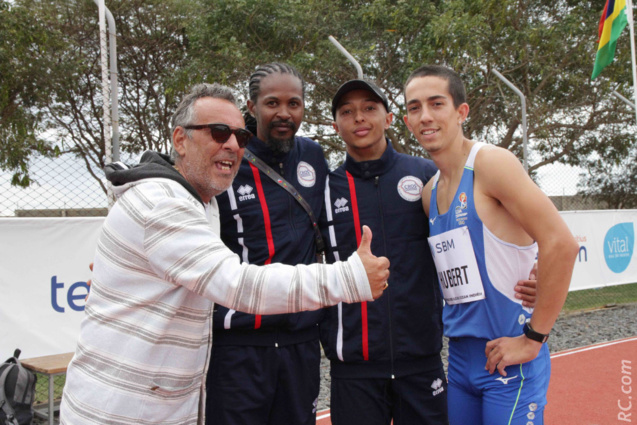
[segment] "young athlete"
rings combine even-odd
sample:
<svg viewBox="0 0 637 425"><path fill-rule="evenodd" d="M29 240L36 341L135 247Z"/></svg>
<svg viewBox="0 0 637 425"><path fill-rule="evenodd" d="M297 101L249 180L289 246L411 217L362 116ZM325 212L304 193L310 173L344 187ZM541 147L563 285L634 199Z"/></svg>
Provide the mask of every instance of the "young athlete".
<svg viewBox="0 0 637 425"><path fill-rule="evenodd" d="M443 311L444 332L450 338L448 381L449 420L451 424L533 424L542 425L550 372L549 352L545 343L567 295L578 245L552 203L530 179L515 156L507 150L466 139L461 126L469 112L464 86L457 73L441 66L423 66L412 73L405 85L406 116L404 122L439 168L437 175L425 186L422 197L424 210L429 215L430 237L429 241L446 305ZM514 286L521 277L527 276L537 256L539 270L535 310L527 309L514 296Z"/></svg>

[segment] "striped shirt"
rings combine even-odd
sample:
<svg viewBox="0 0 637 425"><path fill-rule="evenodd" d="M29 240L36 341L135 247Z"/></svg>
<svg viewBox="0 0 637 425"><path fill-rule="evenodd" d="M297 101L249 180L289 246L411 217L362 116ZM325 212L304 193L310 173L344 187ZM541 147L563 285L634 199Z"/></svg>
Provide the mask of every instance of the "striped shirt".
<svg viewBox="0 0 637 425"><path fill-rule="evenodd" d="M160 178L149 178L114 188L120 197L106 219L99 239L95 257L91 293L87 302L75 356L69 365L61 408L61 424L204 424L205 379L212 338L212 306L215 302L236 310L254 314L275 314L317 309L343 301L349 303L372 300L368 279L359 257L355 253L346 261L329 266L320 264L292 266L277 264L261 267L244 263L223 244L214 228L215 201L205 207L176 181Z"/></svg>

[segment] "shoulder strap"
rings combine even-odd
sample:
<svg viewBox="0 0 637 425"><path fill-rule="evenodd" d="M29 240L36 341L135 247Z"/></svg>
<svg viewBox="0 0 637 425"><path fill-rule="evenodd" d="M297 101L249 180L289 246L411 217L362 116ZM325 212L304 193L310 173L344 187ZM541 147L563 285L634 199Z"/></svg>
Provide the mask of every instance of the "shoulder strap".
<svg viewBox="0 0 637 425"><path fill-rule="evenodd" d="M432 178L433 182L432 189L430 196L429 215L429 219L434 219L438 216L437 197L437 186L440 176L440 171L439 169Z"/></svg>
<svg viewBox="0 0 637 425"><path fill-rule="evenodd" d="M433 181L432 190L435 189L436 189L438 181L440 177L440 171L439 169L433 177L432 176Z"/></svg>
<svg viewBox="0 0 637 425"><path fill-rule="evenodd" d="M5 391L5 385L7 377L9 373L16 365L5 363L8 367L5 368L0 375L0 406L5 413L6 417L5 422L6 425L19 425L15 416L15 411L7 399Z"/></svg>
<svg viewBox="0 0 637 425"><path fill-rule="evenodd" d="M268 176L272 180L289 193L304 209L312 222L313 229L315 234L315 238L317 254L318 262L325 263L325 244L320 231L317 220L310 206L292 184L287 181L263 161L254 155L247 147L244 152L244 157L251 163Z"/></svg>
<svg viewBox="0 0 637 425"><path fill-rule="evenodd" d="M469 168L469 169L473 170L474 166L475 158L478 152L485 144L484 142L476 142L472 147L467 159L465 166L465 168Z"/></svg>

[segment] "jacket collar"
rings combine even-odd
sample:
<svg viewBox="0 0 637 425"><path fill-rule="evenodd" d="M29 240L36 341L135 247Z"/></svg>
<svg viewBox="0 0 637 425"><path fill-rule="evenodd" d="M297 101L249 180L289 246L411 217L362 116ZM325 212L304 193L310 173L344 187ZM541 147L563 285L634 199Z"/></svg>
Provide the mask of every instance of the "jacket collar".
<svg viewBox="0 0 637 425"><path fill-rule="evenodd" d="M347 154L345 162L345 169L354 176L366 179L370 179L387 172L391 167L397 155L396 151L394 150L390 141L386 139L387 143L387 147L382 156L378 160L362 161L359 162L355 160L348 154Z"/></svg>
<svg viewBox="0 0 637 425"><path fill-rule="evenodd" d="M158 152L150 151L145 151L140 159L140 163L132 167L130 167L120 162L112 163L105 166L104 170L106 178L115 186L122 186L128 183L131 183L150 178L166 178L174 181L182 185L195 199L204 204L196 190L190 184L174 167L174 163L169 156Z"/></svg>

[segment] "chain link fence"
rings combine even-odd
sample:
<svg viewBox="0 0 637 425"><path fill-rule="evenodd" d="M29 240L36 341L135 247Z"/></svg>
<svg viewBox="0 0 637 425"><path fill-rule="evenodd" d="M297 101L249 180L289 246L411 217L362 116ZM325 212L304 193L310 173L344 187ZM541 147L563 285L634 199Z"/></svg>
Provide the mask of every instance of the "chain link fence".
<svg viewBox="0 0 637 425"><path fill-rule="evenodd" d="M48 416L48 405L49 377L41 373L35 372L37 378L35 395L33 404L34 410L40 411L40 415ZM55 412L55 423L60 423L56 420L59 416L59 406L67 375L63 374L50 377L53 381L53 396ZM43 425L49 423L48 419L37 415L33 418L32 425Z"/></svg>
<svg viewBox="0 0 637 425"><path fill-rule="evenodd" d="M30 163L30 175L32 183L27 189L11 185L12 174L8 172L0 172L0 217L62 217L85 216L105 216L108 210L108 202L107 197L96 178L103 179L104 175L101 170L95 171L96 176L91 175L82 160L69 153L56 158L34 157Z"/></svg>
<svg viewBox="0 0 637 425"><path fill-rule="evenodd" d="M82 159L70 154L66 154L55 158L34 157L31 162L30 173L33 182L29 188L22 188L11 185L11 172L0 172L0 217L60 217L105 216L108 211L108 198L98 180L104 180L104 173L100 170L95 170L91 175ZM607 205L578 194L578 186L583 170L577 167L555 164L540 168L533 177L542 190L547 193L560 211L607 209ZM571 292L564 310L576 310L601 307L629 302L637 302L637 284L591 290ZM121 159L127 163L136 163L139 157Z"/></svg>
<svg viewBox="0 0 637 425"><path fill-rule="evenodd" d="M98 216L107 215L108 199L97 179L104 179L103 170L93 170L95 177L89 173L83 160L70 153L54 158L36 157L31 160L30 176L33 182L27 189L11 185L11 172L0 172L0 217L45 217ZM577 186L583 169L559 164L553 164L539 169L535 177L536 182L551 199L559 211L605 209L609 208L602 203L578 194ZM128 162L132 159L123 158L124 162Z"/></svg>

